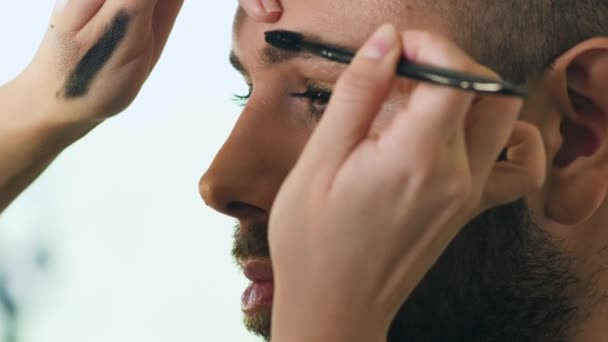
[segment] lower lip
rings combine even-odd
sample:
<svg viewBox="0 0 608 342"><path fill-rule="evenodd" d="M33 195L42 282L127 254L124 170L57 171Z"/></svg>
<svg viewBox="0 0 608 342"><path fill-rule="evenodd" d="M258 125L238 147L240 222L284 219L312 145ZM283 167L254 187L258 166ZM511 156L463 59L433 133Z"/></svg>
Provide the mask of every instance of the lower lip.
<svg viewBox="0 0 608 342"><path fill-rule="evenodd" d="M272 305L274 288L273 281L254 281L244 292L242 296L242 311L249 314L270 309L271 305Z"/></svg>

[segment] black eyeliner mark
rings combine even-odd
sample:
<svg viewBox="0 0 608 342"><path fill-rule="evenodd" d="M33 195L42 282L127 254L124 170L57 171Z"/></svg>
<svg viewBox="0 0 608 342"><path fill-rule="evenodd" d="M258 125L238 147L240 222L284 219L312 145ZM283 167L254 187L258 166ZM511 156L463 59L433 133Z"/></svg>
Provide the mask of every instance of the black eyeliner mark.
<svg viewBox="0 0 608 342"><path fill-rule="evenodd" d="M504 161L508 161L508 151L507 149L503 149L500 154L497 160L497 162Z"/></svg>
<svg viewBox="0 0 608 342"><path fill-rule="evenodd" d="M120 11L109 26L104 34L98 42L86 53L68 79L65 86L64 98L74 98L84 96L88 92L90 85L98 73L111 57L125 36L127 31L130 18L128 14L124 11Z"/></svg>

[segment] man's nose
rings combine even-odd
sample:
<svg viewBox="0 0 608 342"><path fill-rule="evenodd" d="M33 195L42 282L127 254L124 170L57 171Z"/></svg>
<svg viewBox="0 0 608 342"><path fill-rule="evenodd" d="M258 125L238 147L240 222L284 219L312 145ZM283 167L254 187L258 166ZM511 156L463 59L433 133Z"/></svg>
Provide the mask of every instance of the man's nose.
<svg viewBox="0 0 608 342"><path fill-rule="evenodd" d="M287 115L276 115L245 109L227 140L202 178L199 187L200 193L205 203L219 212L232 216L240 220L266 220L269 213L274 199L283 181L295 163L307 139L308 134L294 126L293 120L287 119Z"/></svg>

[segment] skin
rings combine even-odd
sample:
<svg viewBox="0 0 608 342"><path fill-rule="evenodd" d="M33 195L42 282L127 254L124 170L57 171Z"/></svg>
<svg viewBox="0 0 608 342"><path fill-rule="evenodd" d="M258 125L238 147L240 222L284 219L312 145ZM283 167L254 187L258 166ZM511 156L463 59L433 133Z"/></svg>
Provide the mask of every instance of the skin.
<svg viewBox="0 0 608 342"><path fill-rule="evenodd" d="M449 41L450 33L438 18L413 6L393 8L389 2L283 2L286 15L277 25L255 24L245 17L237 28L235 48L257 88L230 137L200 184L205 201L219 211L235 216L244 228L270 220L270 246L277 262L277 296L273 326L274 340L383 340L388 322L397 305L409 293L464 221L471 219L481 208L502 203L518 192L524 195L536 221L553 237L560 240L563 251L573 256L573 268L582 279L592 279L597 290L605 289L605 223L606 158L604 119L606 112L606 39L588 40L564 54L542 80L534 80L534 95L523 105L522 118L536 128L520 125L519 131L498 125L498 136L468 172L445 173L455 165L464 165L462 157L475 155L462 149L463 135L476 129L452 131L461 153L433 174L439 154L434 155L417 174L429 184L438 179L448 186L437 191L403 182L415 208L416 201L438 201L448 214L436 223L430 215L410 216L395 198L388 200L398 208L381 207L371 213L391 215L396 226L384 225L387 241L415 246L402 255L389 243L389 258L382 259L382 253L364 254L365 260L380 267L361 268L361 255L351 251L370 248L368 225L357 225L356 213L343 204L349 179L362 193L351 204L368 208L368 193L386 174L376 169L369 173L368 153L359 153L363 166L345 162L344 156L357 149L365 132L375 139L385 136L413 89L420 89L409 82L399 82L386 94L391 58L378 63L356 63L335 92L349 98L330 107L320 133L310 138L316 123L305 115L308 104L289 95L302 90L305 77L333 83L341 70L311 61L261 67L257 54L263 31L279 26L323 35L327 39L358 48L381 22L392 21L401 31L408 29L390 55L403 49L408 56L484 75L493 74L472 61ZM53 29L63 34L50 32L34 62L23 75L0 90L0 100L4 105L2 137L12 144L1 144L3 169L0 182L4 202L8 203L66 146L127 105L141 85L131 77L138 74L144 80L160 51L146 47L151 41L142 39L150 22L143 19L130 30L138 39L125 38L122 52L149 52L122 55L119 48L105 67L106 71L113 65L124 73L100 73L87 96L76 101L49 102L85 53L80 44L92 47L122 5L136 5L136 1L95 2L91 0L55 16ZM506 118L487 115L469 95L435 90L424 98L429 106L441 104L448 98L460 107L455 116L464 121L468 116L498 120L514 120L512 104L502 103ZM506 173L518 182L483 182L486 175L491 181L495 170L489 173L488 156L499 150L504 143L514 150L508 161L520 166ZM594 305L573 340L600 340L605 333L606 306ZM329 272L299 266L330 264L342 250L358 258L341 260L339 277L330 277L324 297L304 284L319 284ZM537 176L538 165L533 165L539 133L547 157L542 178ZM157 18L159 27L169 27L173 20L161 14L174 13L165 7L159 15L140 18ZM370 130L354 136L352 123L371 122ZM585 293L570 293L573 302L587 306ZM365 110L351 109L352 94L357 94ZM37 88L33 75L45 75L47 88ZM349 240L330 238L341 229L348 228ZM412 28L436 31L449 39L430 34L411 33ZM325 189L326 184L341 184L335 197ZM22 94L36 94L42 101L25 101ZM361 287L345 287L362 279L372 279ZM415 226L418 233L407 231L403 237L403 226ZM310 166L319 158L328 169ZM389 282L381 282L375 277L380 270ZM361 121L349 121L353 112L360 114ZM308 140L310 146L294 168ZM131 8L154 13L151 7ZM421 117L418 123L424 126L429 118ZM477 127L496 127L495 121ZM422 139L419 131L407 137ZM311 173L322 179L311 183ZM418 151L407 158L425 156ZM326 221L310 221L316 217L326 217ZM529 184L514 190L512 184ZM280 186L293 169L284 188ZM339 226L345 218L353 223ZM579 98L565 91L572 88ZM278 209L270 216L273 202ZM121 69L125 64L141 66ZM446 150L435 145L435 153ZM415 158L406 165L418 165ZM310 254L312 248L324 253ZM442 112L435 112L439 123ZM302 284L292 284L300 277ZM377 222L373 216L363 218ZM117 92L101 92L109 88ZM594 144L579 142L600 141Z"/></svg>
<svg viewBox="0 0 608 342"><path fill-rule="evenodd" d="M604 294L608 287L605 269L607 232L602 228L608 220L605 197L608 186L608 146L605 138L608 106L604 95L608 87L608 39L600 37L585 41L563 54L541 78L530 81L531 95L519 111L518 103L495 98L478 101L469 95L393 80L387 70L398 54L394 52L382 63L355 62L349 69L311 59L299 59L276 65L264 65L257 50L264 48L263 32L280 28L304 32L344 46L360 47L379 24L391 21L403 35L392 51L403 51L409 58L484 75L493 75L453 44L450 30L440 17L415 5L401 6L389 1L286 1L282 2L284 13L278 24L258 24L237 13L233 50L246 71L245 82L253 84L253 93L233 131L201 181L200 191L206 203L220 212L237 218L242 229L236 233L235 256L266 260L262 243L241 230L264 229L269 220L269 248L275 273L275 300L272 316L272 341L385 340L391 318L463 226L485 209L523 197L533 220L572 262L568 270L580 281L563 293L586 319L575 319L563 337L571 341L595 341L606 335L606 304L589 292ZM320 124L306 116L309 104L290 95L306 89L306 79L332 84L342 75L333 100ZM504 145L511 149L508 164L493 165L493 159ZM268 321L271 307L247 317L250 323ZM450 137L460 149L455 151L434 145ZM382 235L374 235L369 226L382 227ZM373 168L390 162L393 168ZM440 114L442 104L450 109ZM377 154L387 158L381 163ZM417 146L404 151L403 146Z"/></svg>
<svg viewBox="0 0 608 342"><path fill-rule="evenodd" d="M107 119L122 111L132 102L159 59L177 16L183 4L183 0L69 0L59 1L50 21L49 27L38 51L30 65L15 79L0 87L0 101L3 109L0 115L0 213L4 210L16 197L40 175L61 152ZM256 21L273 21L280 18L280 11L266 12L258 1L244 0L240 2Z"/></svg>
<svg viewBox="0 0 608 342"><path fill-rule="evenodd" d="M5 109L0 114L2 140L7 141L0 148L0 163L3 167L0 176L0 210L2 210L42 172L65 148L82 137L106 119L120 112L131 103L158 60L171 31L176 17L183 4L182 0L159 1L125 0L117 1L90 0L68 2L65 7L58 6L51 19L48 30L38 51L30 65L15 79L0 89L0 101ZM108 28L119 28L120 34L108 35ZM116 20L121 12L128 20ZM87 52L99 50L100 54L94 56Z"/></svg>
<svg viewBox="0 0 608 342"><path fill-rule="evenodd" d="M456 229L475 215L481 197L478 183L484 184L493 159L505 143L521 104L518 99L485 97L473 106L475 95L418 83L412 87L407 105L382 132L370 131L371 123L395 79L393 73L398 57L403 53L409 56L416 55L416 60L443 67L457 68L467 57L436 37L436 46L429 45L423 33L414 31L406 32L401 40L409 44L402 48L394 28L385 26L376 34L384 34L386 41L367 41L358 59L342 75L327 115L317 128L296 167L282 186L270 217L270 245L277 286L272 335L275 340L287 340L291 332L298 331L302 319L291 320L293 308L330 307L334 310L322 312L350 327L361 327L345 334L333 332L326 338L336 340L380 341L385 339L390 324L402 302L411 292L423 273L435 260L425 256L439 254L455 234ZM467 137L462 127L467 113L479 120L494 121L496 125L483 125L487 129L495 128L494 140L484 134L472 134ZM380 60L365 56L366 49L380 43L388 54ZM359 169L381 164L388 167L370 168L368 180L360 180ZM490 107L503 108L503 114L490 119L485 109ZM320 332L306 325L306 340L316 339ZM496 77L481 68L471 67L465 71ZM317 289L312 296L296 296L310 286ZM302 203L297 197L305 192L316 201ZM436 57L442 50L454 57L448 61ZM433 104L424 102L432 92L436 95ZM342 239L349 232L358 236L353 239ZM312 172L318 173L312 184L308 176ZM411 151L402 146L425 146ZM307 252L317 248L320 251L306 257ZM385 203L389 203L397 209L387 210ZM366 82L354 81L362 78L364 71ZM325 146L325 153L319 153L321 146ZM342 240L340 250L334 247ZM358 281L354 281L352 274L357 274ZM355 192L356 198L346 199ZM471 143L467 151L466 140ZM384 229L369 229L376 226Z"/></svg>

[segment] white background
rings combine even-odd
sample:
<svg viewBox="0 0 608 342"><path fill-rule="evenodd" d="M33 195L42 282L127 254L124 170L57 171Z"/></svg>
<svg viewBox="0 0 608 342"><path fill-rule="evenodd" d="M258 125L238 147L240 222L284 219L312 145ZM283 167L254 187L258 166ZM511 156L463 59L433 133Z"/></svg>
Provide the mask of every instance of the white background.
<svg viewBox="0 0 608 342"><path fill-rule="evenodd" d="M259 341L244 330L241 323L240 295L247 283L233 263L230 254L233 221L206 208L198 194L198 180L227 136L237 117L239 108L230 101L231 94L245 92L242 80L228 65L232 17L237 1L189 0L185 5L163 58L136 101L125 113L105 124L62 154L49 170L0 218L0 271L9 274L12 288L23 304L22 342L195 341ZM46 30L54 4L51 0L0 0L0 83L14 78L29 62ZM46 245L51 255L49 268L44 272L36 272L32 261L33 249Z"/></svg>

